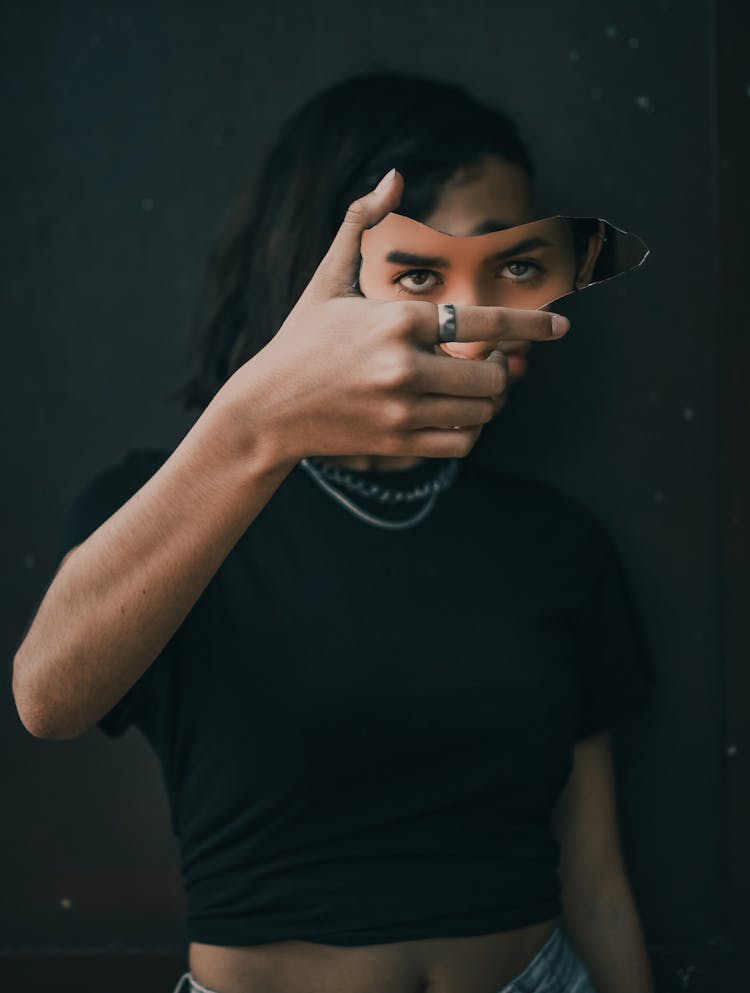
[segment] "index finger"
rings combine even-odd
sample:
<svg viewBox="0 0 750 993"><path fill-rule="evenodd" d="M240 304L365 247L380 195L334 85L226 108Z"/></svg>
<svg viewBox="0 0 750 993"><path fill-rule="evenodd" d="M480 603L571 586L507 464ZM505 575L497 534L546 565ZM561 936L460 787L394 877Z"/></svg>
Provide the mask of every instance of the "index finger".
<svg viewBox="0 0 750 993"><path fill-rule="evenodd" d="M452 340L459 342L483 341L498 342L507 339L544 340L561 338L568 330L571 323L562 315L538 310L478 305L455 305L455 332ZM409 302L408 307L414 306L413 326L416 339L424 345L440 344L437 305L426 301Z"/></svg>

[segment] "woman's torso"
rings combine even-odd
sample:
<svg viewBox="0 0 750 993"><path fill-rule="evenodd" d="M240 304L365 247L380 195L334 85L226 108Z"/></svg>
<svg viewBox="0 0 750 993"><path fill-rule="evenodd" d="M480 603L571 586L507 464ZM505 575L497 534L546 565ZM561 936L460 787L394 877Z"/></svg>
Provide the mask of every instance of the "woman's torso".
<svg viewBox="0 0 750 993"><path fill-rule="evenodd" d="M554 918L512 930L474 936L423 939L357 947L340 947L301 941L287 941L236 947L190 943L189 964L192 975L200 984L220 993L286 993L303 988L306 993L497 993L520 973L544 944L561 919Z"/></svg>
<svg viewBox="0 0 750 993"><path fill-rule="evenodd" d="M191 970L199 983L220 993L285 993L300 988L337 993L496 993L519 975L549 937L558 919L557 843L549 822L551 808L570 771L578 703L575 649L568 621L592 570L588 521L564 510L561 499L541 488L474 472L445 492L423 526L398 535L384 534L355 521L299 472L293 474L222 565L164 656L147 670L133 708L161 760L175 834L179 837L187 902Z"/></svg>

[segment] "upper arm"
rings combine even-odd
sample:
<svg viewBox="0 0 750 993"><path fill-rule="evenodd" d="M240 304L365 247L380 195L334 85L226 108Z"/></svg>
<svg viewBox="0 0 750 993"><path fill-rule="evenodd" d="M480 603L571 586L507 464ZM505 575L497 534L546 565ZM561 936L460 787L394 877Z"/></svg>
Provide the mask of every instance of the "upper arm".
<svg viewBox="0 0 750 993"><path fill-rule="evenodd" d="M564 900L590 900L601 894L605 889L621 880L625 874L620 841L610 732L606 731L583 739L575 745L573 769L556 805L553 817L553 828L560 844L560 878Z"/></svg>

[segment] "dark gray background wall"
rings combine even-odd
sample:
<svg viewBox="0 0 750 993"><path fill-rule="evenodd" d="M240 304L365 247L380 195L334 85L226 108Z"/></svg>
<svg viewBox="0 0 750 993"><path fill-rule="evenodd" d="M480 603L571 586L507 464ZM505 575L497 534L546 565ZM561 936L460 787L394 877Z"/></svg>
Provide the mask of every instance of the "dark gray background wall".
<svg viewBox="0 0 750 993"><path fill-rule="evenodd" d="M134 445L178 442L191 420L162 400L180 371L186 324L204 261L224 209L263 155L283 118L319 88L363 68L407 68L458 80L517 116L539 162L541 196L550 213L598 214L641 235L652 249L646 268L564 304L574 329L562 342L534 349L529 375L475 449L474 458L554 482L601 513L621 546L662 681L653 705L615 739L623 844L661 989L710 989L729 947L727 935L725 661L722 651L722 499L717 472L719 392L716 52L716 5L708 0L641 2L462 3L426 2L240 4L70 2L5 5L2 35L5 151L2 157L3 415L6 482L0 495L5 523L2 628L6 678L1 717L5 816L0 821L3 868L0 952L36 990L42 953L77 951L82 990L93 974L84 955L143 950L155 956L151 974L139 969L140 989L167 989L185 950L177 860L156 760L137 731L114 743L95 731L73 742L39 741L22 729L10 695L10 657L52 574L61 517L73 494L94 471Z"/></svg>

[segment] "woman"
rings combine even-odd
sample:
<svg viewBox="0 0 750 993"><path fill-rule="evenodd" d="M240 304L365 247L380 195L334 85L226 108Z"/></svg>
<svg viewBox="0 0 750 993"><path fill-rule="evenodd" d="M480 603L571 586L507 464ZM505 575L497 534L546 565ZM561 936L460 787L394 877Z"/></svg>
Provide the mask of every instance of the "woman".
<svg viewBox="0 0 750 993"><path fill-rule="evenodd" d="M651 674L615 547L594 515L551 487L484 471L465 458L525 367L531 342L555 340L568 329L566 319L532 308L492 306L468 292L448 310L410 295L383 301L357 288L363 237L396 210L452 236L531 221L533 167L512 122L456 87L400 74L368 74L342 83L312 100L290 121L212 259L198 314L193 371L180 396L200 416L175 450L137 449L92 479L69 513L61 565L14 660L14 693L23 724L37 736L71 738L97 723L111 735L139 726L160 759L181 857L188 908L189 968L176 987L227 993L494 993L651 991L646 951L617 836L608 730L642 704ZM420 275L404 271L398 286L419 286Z"/></svg>

